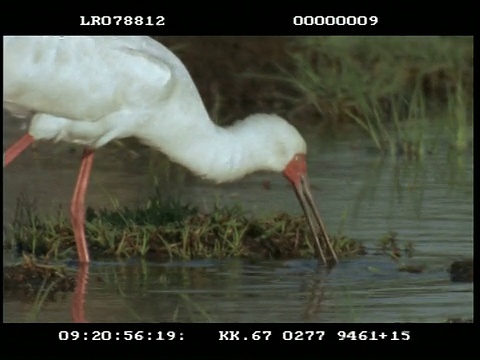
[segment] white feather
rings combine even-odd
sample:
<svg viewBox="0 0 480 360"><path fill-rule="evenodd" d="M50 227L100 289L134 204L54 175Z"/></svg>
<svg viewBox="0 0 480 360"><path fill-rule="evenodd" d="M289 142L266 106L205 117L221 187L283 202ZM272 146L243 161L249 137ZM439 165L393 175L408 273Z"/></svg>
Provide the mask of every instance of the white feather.
<svg viewBox="0 0 480 360"><path fill-rule="evenodd" d="M64 141L81 144L94 148L102 146L112 140L133 136L165 153L170 159L183 165L198 175L218 182L231 181L258 170L282 171L296 153L306 153L306 144L298 131L285 120L275 115L256 114L227 128L218 127L211 121L192 79L182 62L168 49L149 37L71 37L46 36L42 37L4 37L4 108L23 116L31 112L35 113L28 131L37 140L47 140Z"/></svg>

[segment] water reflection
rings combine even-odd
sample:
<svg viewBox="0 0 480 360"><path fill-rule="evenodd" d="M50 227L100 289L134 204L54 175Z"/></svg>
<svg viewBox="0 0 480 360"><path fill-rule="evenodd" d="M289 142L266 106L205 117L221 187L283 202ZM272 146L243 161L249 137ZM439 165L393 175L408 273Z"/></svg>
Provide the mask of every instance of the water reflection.
<svg viewBox="0 0 480 360"><path fill-rule="evenodd" d="M451 283L447 273L438 259L422 259L431 264L423 274L398 273L396 265L384 257L368 256L362 258L343 261L331 271L327 269L314 260L266 261L251 263L239 260L176 262L161 264L142 261L114 262L97 262L88 267L78 267L76 288L72 296L49 303L44 303L37 318L25 317L24 313L12 305L13 299L5 299L5 321L37 321L114 322L442 322L449 318L473 318L473 287L471 283ZM58 311L69 308L70 316L58 318Z"/></svg>
<svg viewBox="0 0 480 360"><path fill-rule="evenodd" d="M72 321L76 323L83 323L87 322L85 315L85 305L87 289L89 270L89 264L81 263L78 270L76 279L76 283L72 301L72 311L71 309L72 317Z"/></svg>

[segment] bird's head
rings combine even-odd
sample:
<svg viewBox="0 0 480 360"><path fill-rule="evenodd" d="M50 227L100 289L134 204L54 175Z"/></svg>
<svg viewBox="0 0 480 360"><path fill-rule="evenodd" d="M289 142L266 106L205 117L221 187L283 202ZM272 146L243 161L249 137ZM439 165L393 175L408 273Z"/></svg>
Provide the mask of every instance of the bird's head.
<svg viewBox="0 0 480 360"><path fill-rule="evenodd" d="M245 140L254 146L257 142L264 151L258 156L262 155L267 158L261 159L266 171L282 172L291 181L298 181L299 172L306 173L306 156L307 148L305 140L300 134L297 129L284 119L276 115L270 114L255 114L248 117L243 121L237 123L240 131L245 129L245 136L252 137Z"/></svg>
<svg viewBox="0 0 480 360"><path fill-rule="evenodd" d="M257 134L266 134L266 139L264 139L265 148L269 149L267 162L270 170L281 173L285 176L295 189L299 189L302 185L302 179L307 178L307 146L304 139L297 129L286 120L276 115L258 114L254 114L245 120L255 122L255 126L262 127L265 129L257 129Z"/></svg>
<svg viewBox="0 0 480 360"><path fill-rule="evenodd" d="M269 149L267 162L269 170L280 172L288 179L292 186L303 210L316 241L319 254L326 263L329 260L338 261L337 257L330 242L329 238L324 225L314 201L311 192L307 172L306 154L307 150L306 142L295 127L282 118L275 115L257 114L246 118L247 122L254 122L257 127L257 134L267 134L262 140L265 144L265 148ZM319 231L323 239L323 247L318 236L318 235ZM324 250L331 253L324 254ZM324 246L329 246L326 250Z"/></svg>

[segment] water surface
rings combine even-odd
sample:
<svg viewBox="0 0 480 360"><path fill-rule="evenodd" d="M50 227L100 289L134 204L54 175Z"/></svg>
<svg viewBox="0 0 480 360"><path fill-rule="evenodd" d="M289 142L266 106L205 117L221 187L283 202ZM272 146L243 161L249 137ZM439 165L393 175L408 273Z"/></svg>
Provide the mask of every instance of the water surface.
<svg viewBox="0 0 480 360"><path fill-rule="evenodd" d="M85 297L85 317L91 322L162 322L166 321L217 322L441 322L449 318L473 318L473 283L451 283L447 270L451 261L473 257L473 161L471 153L452 154L441 149L419 162L380 156L366 149L366 144L340 139L328 141L308 136L310 183L330 234L341 232L364 243L369 255L342 261L330 272L314 259L252 262L236 259L154 263L135 259L119 261L97 259L90 265ZM41 214L53 213L59 208L68 209L80 161L81 150L66 145L54 146L43 144L17 158L4 172L4 229L7 233L18 195L24 194L35 200ZM164 192L207 209L217 200L220 204L238 203L258 216L277 211L302 212L287 182L278 174L255 174L235 183L217 186L186 176L174 166L160 182ZM113 144L97 152L86 203L95 208L112 206L112 199L125 206L140 206L154 191L155 159L148 148L136 148L139 157L134 159L119 145ZM14 298L4 298L4 322L71 322L72 293L64 297L41 305L39 312L34 303ZM401 245L410 240L414 245L414 258L402 258L403 263L423 265L426 271L417 274L398 271L399 264L384 256L374 254L379 238L394 230ZM8 121L3 144L11 144L19 135L18 122L10 126ZM17 259L8 252L4 257L5 265ZM269 191L263 185L265 181L271 182Z"/></svg>

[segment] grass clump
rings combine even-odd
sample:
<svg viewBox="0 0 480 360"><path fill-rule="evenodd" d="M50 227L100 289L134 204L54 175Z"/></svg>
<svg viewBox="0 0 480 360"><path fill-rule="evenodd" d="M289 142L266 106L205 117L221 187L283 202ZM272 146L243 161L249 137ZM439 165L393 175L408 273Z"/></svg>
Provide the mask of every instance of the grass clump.
<svg viewBox="0 0 480 360"><path fill-rule="evenodd" d="M414 251L414 247L411 241L404 242L403 249L397 237L397 233L393 231L390 231L378 241L376 254L388 255L391 259L399 265L397 270L401 272L417 273L421 273L425 270L425 266L423 264L419 264L407 263L401 260L402 257L406 257L409 258L413 257Z"/></svg>
<svg viewBox="0 0 480 360"><path fill-rule="evenodd" d="M3 280L5 296L15 296L18 298L28 300L34 300L40 304L46 300L55 301L58 294L64 294L73 291L75 284L74 274L68 271L66 267L62 266L55 266L43 264L38 262L30 256L24 256L22 263L16 265L4 267L4 273Z"/></svg>
<svg viewBox="0 0 480 360"><path fill-rule="evenodd" d="M178 201L163 200L157 196L149 200L146 205L138 209L120 208L111 210L103 209L97 212L90 208L87 211L85 230L90 252L93 257L141 257L161 259L224 258L230 257L251 258L298 258L315 256L312 238L305 218L282 213L261 219L252 217L239 206L217 206L209 213L204 213L192 206L183 204ZM72 227L69 219L61 215L44 220L39 218L35 211L35 203L23 198L18 199L16 215L12 225L11 242L19 252L29 253L50 258L76 258L76 253ZM364 254L364 249L362 244L345 236L332 237L335 250L340 257Z"/></svg>

